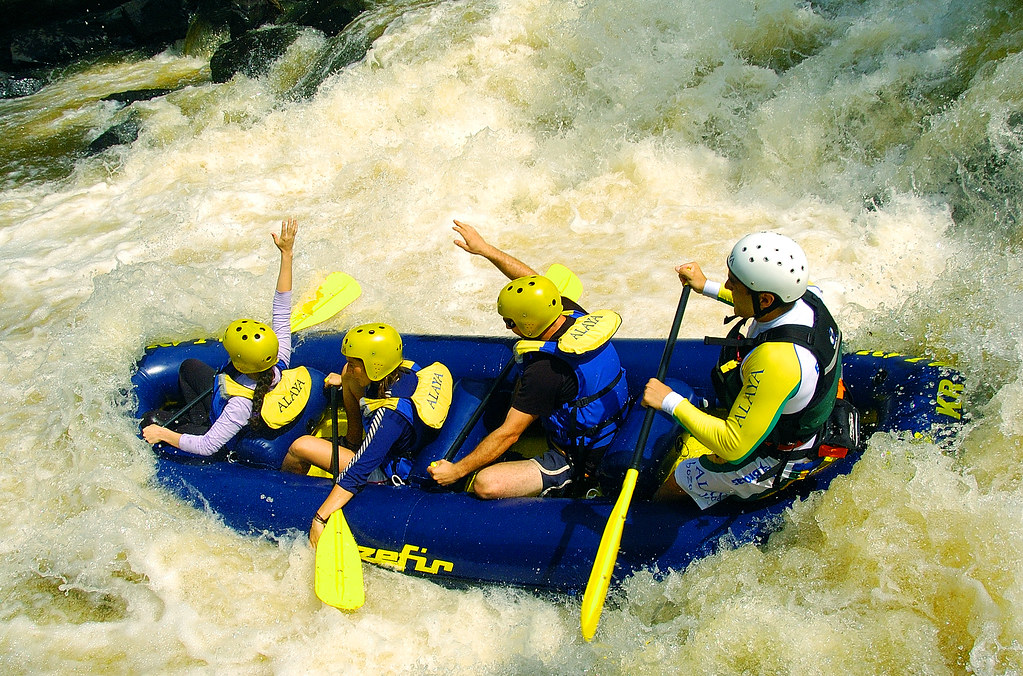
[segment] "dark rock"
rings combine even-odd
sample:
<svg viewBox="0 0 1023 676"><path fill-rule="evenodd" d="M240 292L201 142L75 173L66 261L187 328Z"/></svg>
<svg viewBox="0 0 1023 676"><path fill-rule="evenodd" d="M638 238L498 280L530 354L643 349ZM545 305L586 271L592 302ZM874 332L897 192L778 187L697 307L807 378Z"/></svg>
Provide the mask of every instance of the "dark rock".
<svg viewBox="0 0 1023 676"><path fill-rule="evenodd" d="M0 70L29 74L101 56L127 52L156 52L182 39L187 53L203 56L213 54L211 66L217 83L228 80L238 71L254 77L265 73L274 60L280 57L303 27L313 27L328 36L343 36L362 14L369 0L127 0L0 0L0 9L8 20L0 29ZM332 45L318 68L321 72L309 79L304 88L309 90L328 73L362 57L375 36L362 31L358 36L349 35ZM220 44L228 33L233 40Z"/></svg>
<svg viewBox="0 0 1023 676"><path fill-rule="evenodd" d="M185 34L188 24L183 0L131 0L112 9L95 15L66 20L20 31L11 37L10 52L12 66L19 67L58 66L86 57L120 51L144 48L161 48Z"/></svg>
<svg viewBox="0 0 1023 676"><path fill-rule="evenodd" d="M247 32L273 22L280 15L279 4L266 0L232 0L228 18L228 24L232 38L240 38Z"/></svg>
<svg viewBox="0 0 1023 676"><path fill-rule="evenodd" d="M239 38L247 32L265 25L277 22L282 13L282 9L279 0L198 0L195 13L197 17L213 26L229 28L232 38Z"/></svg>
<svg viewBox="0 0 1023 676"><path fill-rule="evenodd" d="M143 89L114 93L105 97L101 100L108 101L112 101L129 104L139 101L148 100L162 96L174 91L173 89Z"/></svg>
<svg viewBox="0 0 1023 676"><path fill-rule="evenodd" d="M7 73L0 73L0 98L6 99L27 96L35 93L45 86L46 82L43 78L26 76L22 77L18 76L13 76Z"/></svg>
<svg viewBox="0 0 1023 676"><path fill-rule="evenodd" d="M96 23L91 25L81 21L68 21L60 24L26 30L14 36L10 44L11 64L17 68L64 65L86 56L131 48L132 43L125 37L118 36L115 31L112 39L107 26Z"/></svg>
<svg viewBox="0 0 1023 676"><path fill-rule="evenodd" d="M328 35L334 35L341 32L351 21L365 9L365 3L360 0L306 0L302 2L292 2L287 4L279 22L296 24L315 28Z"/></svg>
<svg viewBox="0 0 1023 676"><path fill-rule="evenodd" d="M111 14L120 13L129 24L139 45L144 46L167 45L184 36L188 27L188 15L183 0L130 0L111 12Z"/></svg>
<svg viewBox="0 0 1023 676"><path fill-rule="evenodd" d="M78 17L86 17L104 12L121 4L125 0L0 0L0 11L4 18L4 30L13 32L32 27L37 27Z"/></svg>
<svg viewBox="0 0 1023 676"><path fill-rule="evenodd" d="M113 146L129 144L133 142L137 139L140 128L138 117L133 115L124 121L112 127L95 139L89 146L87 151L90 155L99 153Z"/></svg>
<svg viewBox="0 0 1023 676"><path fill-rule="evenodd" d="M213 82L227 82L238 72L254 78L264 75L275 61L282 56L301 31L297 26L285 25L267 27L251 31L240 37L222 45L217 49L210 61L211 75Z"/></svg>
<svg viewBox="0 0 1023 676"><path fill-rule="evenodd" d="M232 0L198 0L195 12L195 16L200 18L210 24L220 26L227 26L233 3Z"/></svg>

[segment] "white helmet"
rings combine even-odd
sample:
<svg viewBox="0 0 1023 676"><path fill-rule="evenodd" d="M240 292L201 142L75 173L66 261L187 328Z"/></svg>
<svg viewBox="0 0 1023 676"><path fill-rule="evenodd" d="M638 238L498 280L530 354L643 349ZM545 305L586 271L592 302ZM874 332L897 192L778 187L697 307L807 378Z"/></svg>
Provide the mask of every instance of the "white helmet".
<svg viewBox="0 0 1023 676"><path fill-rule="evenodd" d="M748 234L736 243L727 260L727 267L739 281L754 292L768 292L776 295L782 303L790 303L800 298L806 292L808 275L806 255L798 244L786 236L769 232Z"/></svg>

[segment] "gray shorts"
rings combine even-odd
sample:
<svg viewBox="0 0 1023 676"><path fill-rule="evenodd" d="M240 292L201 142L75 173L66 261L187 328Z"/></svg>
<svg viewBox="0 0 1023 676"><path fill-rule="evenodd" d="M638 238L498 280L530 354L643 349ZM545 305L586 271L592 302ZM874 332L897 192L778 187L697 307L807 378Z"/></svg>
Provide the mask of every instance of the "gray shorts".
<svg viewBox="0 0 1023 676"><path fill-rule="evenodd" d="M539 496L544 496L553 491L558 491L571 483L572 470L565 456L556 450L550 449L544 454L530 459L538 466L542 480L542 489Z"/></svg>

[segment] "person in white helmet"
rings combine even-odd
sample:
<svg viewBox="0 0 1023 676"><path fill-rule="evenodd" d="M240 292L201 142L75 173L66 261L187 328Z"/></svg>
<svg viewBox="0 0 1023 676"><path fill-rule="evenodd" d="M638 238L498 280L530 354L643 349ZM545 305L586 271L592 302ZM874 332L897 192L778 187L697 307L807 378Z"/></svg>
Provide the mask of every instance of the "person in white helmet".
<svg viewBox="0 0 1023 676"><path fill-rule="evenodd" d="M747 235L734 246L728 258L728 278L724 285L708 280L697 263L691 262L676 267L680 280L698 292L732 305L736 318L744 318L724 339L707 339L709 343L722 345L722 354L711 376L721 405L729 411L724 419L698 409L692 388L682 383L676 391L654 378L645 387L643 405L667 412L688 431L687 450L654 496L657 500L677 500L689 496L703 510L729 497L748 500L765 497L821 468L831 460L819 453L823 431L836 402L841 378L841 333L815 286L809 288L807 259L800 246L789 238L769 231ZM748 319L753 320L744 337L740 331Z"/></svg>

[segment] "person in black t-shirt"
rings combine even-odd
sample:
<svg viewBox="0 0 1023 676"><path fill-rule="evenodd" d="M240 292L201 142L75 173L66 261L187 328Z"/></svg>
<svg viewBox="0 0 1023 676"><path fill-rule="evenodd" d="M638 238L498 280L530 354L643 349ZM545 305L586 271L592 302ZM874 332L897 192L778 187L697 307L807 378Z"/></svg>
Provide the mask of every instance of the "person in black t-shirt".
<svg viewBox="0 0 1023 676"><path fill-rule="evenodd" d="M616 352L607 340L588 346L574 365L555 347L585 310L572 300L562 297L554 283L517 259L487 243L471 225L455 220L454 230L464 239L454 243L464 250L489 260L512 281L503 288L498 300L498 311L504 318L506 326L518 336L534 341L536 349L524 358L524 368L514 390L509 410L503 423L484 438L474 450L457 462L437 461L428 468L431 475L440 485L449 485L475 472L469 489L483 499L545 495L562 491L578 474L590 447L602 447L610 443L618 416L625 404L627 394ZM495 463L521 436L533 422L543 420L551 447L547 452L535 458ZM577 421L575 409L569 406L580 398L580 374L585 375L593 400Z"/></svg>

